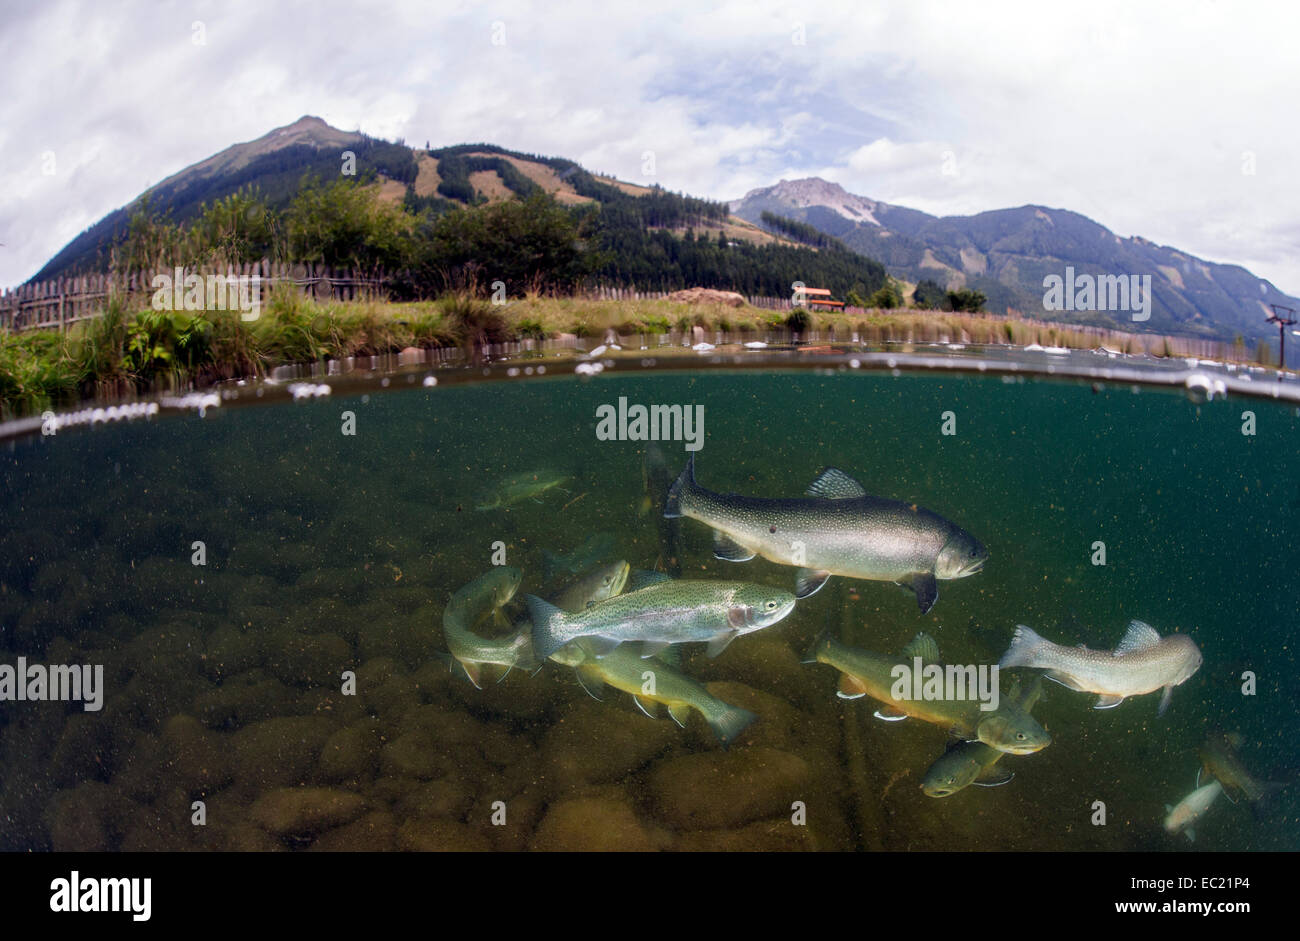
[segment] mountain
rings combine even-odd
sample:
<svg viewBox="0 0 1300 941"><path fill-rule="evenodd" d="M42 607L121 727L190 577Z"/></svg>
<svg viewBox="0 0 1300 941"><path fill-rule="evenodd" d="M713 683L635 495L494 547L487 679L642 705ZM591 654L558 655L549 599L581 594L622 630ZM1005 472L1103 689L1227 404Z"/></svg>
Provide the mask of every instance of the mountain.
<svg viewBox="0 0 1300 941"><path fill-rule="evenodd" d="M988 310L1079 322L1104 323L1108 318L1121 327L1230 339L1237 333L1252 337L1271 337L1275 329L1264 322L1271 302L1300 309L1300 301L1239 266L1213 263L1139 237L1122 238L1089 218L1070 211L1033 205L963 216L940 217L851 194L836 183L812 177L755 189L729 204L733 214L762 226L764 212L800 221L842 241L850 249L882 261L892 276L911 283L929 279L947 288L968 287L985 293ZM1046 309L1044 279L1052 275L1065 279L1069 267L1075 276L1150 275L1150 320L1135 323L1129 310L1105 312Z"/></svg>
<svg viewBox="0 0 1300 941"><path fill-rule="evenodd" d="M204 206L248 186L255 186L273 210L286 208L298 191L304 174L314 174L323 180L338 177L343 151L354 153L358 177L378 187L381 198L403 203L411 210L496 201L542 189L566 206L606 204L627 197L667 197L664 191L589 173L573 161L518 153L488 144L472 144L425 150L336 129L318 117L306 116L255 140L234 145L159 182L129 204L111 212L66 245L29 280L40 281L67 275L107 270L112 245L126 233L132 211L146 198L151 210L179 223L197 218ZM761 245L796 244L726 212L726 205L685 198L695 208L708 205L705 217L690 220L699 234ZM688 226L673 224L666 214L667 227L680 236Z"/></svg>

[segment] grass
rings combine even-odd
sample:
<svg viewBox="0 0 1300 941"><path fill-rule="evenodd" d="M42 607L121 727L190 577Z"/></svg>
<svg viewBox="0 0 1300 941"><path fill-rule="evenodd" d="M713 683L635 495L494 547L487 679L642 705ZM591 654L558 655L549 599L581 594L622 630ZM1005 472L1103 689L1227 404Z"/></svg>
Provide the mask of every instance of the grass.
<svg viewBox="0 0 1300 941"><path fill-rule="evenodd" d="M1092 350L1101 344L1122 352L1265 363L1273 357L1266 343L1248 353L1244 344L1139 334L991 315L909 310L810 312L649 300L604 300L531 295L500 307L461 292L433 301L394 303L381 300L319 302L290 286L281 285L265 300L257 320L243 321L238 311L158 312L145 307L147 297L111 300L102 316L77 323L66 333L31 331L16 334L0 329L0 416L13 417L92 397L116 398L152 390L206 385L221 379L264 376L274 366L397 352L408 347L458 347L473 361L489 346L511 340L601 336L611 327L624 336L662 334L699 327L731 334L794 332L810 340L810 331L875 348L891 343L939 342L1060 346Z"/></svg>

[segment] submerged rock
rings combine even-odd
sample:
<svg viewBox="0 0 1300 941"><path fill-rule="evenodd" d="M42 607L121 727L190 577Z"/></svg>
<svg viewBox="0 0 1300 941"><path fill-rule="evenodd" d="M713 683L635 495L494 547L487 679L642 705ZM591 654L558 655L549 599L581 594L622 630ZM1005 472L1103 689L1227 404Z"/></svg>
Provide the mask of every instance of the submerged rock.
<svg viewBox="0 0 1300 941"><path fill-rule="evenodd" d="M320 777L324 780L337 783L354 780L367 779L373 776L377 767L380 743L373 721L367 720L346 727L331 735L322 747L319 762Z"/></svg>
<svg viewBox="0 0 1300 941"><path fill-rule="evenodd" d="M644 766L683 736L682 730L670 719L654 720L638 712L622 708L616 703L589 701L578 705L555 723L544 736L541 747L541 776L551 793L557 794L588 784L616 781Z"/></svg>
<svg viewBox="0 0 1300 941"><path fill-rule="evenodd" d="M659 848L656 839L638 818L630 802L616 797L588 797L563 800L549 807L530 843L530 849L541 851L573 851L618 852L650 851Z"/></svg>
<svg viewBox="0 0 1300 941"><path fill-rule="evenodd" d="M231 735L232 768L236 781L260 788L281 787L304 783L316 762L323 745L339 726L332 719L314 717L279 717L252 724Z"/></svg>
<svg viewBox="0 0 1300 941"><path fill-rule="evenodd" d="M160 738L159 754L162 760L158 771L166 773L168 783L190 791L206 790L220 788L232 779L233 771L230 752L220 733L211 731L192 716L174 716L164 724Z"/></svg>
<svg viewBox="0 0 1300 941"><path fill-rule="evenodd" d="M381 852L395 850L398 824L394 815L386 811L373 811L352 822L323 833L312 843L310 849L314 851Z"/></svg>
<svg viewBox="0 0 1300 941"><path fill-rule="evenodd" d="M251 820L270 833L280 836L291 835L309 835L351 822L366 810L366 801L360 794L336 788L306 787L302 788L280 788L265 793L257 799L250 811Z"/></svg>
<svg viewBox="0 0 1300 941"><path fill-rule="evenodd" d="M760 819L788 814L794 801L810 799L814 783L812 769L806 761L794 754L770 748L752 747L725 752L688 754L658 763L652 770L647 782L658 815L671 825L683 829L714 829L739 826Z"/></svg>
<svg viewBox="0 0 1300 941"><path fill-rule="evenodd" d="M415 818L406 821L400 826L397 835L397 848L407 851L430 852L479 852L491 850L492 846L486 835L478 828L443 818Z"/></svg>

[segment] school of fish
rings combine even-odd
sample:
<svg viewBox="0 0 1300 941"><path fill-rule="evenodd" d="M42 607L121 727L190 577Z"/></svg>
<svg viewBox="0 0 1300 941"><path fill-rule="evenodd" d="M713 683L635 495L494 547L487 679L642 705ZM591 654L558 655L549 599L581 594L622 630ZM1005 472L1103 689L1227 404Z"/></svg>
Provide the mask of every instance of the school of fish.
<svg viewBox="0 0 1300 941"><path fill-rule="evenodd" d="M503 677L515 668L534 673L547 661L571 670L580 686L599 700L609 687L627 694L646 716L665 714L684 728L694 712L724 747L735 743L758 716L722 701L681 669L680 645L701 643L711 658L748 633L772 628L796 614L798 602L819 590L831 576L895 583L914 593L921 616L939 601L938 582L967 578L982 571L990 557L983 543L961 526L922 506L871 495L851 476L831 467L821 472L801 497L756 497L708 491L695 480L695 453L671 486L661 450L655 445L645 451L638 520L653 513L659 554L653 570L636 570L618 554L615 536L596 532L567 555L544 551L544 576L536 593L519 591L526 578L520 569L500 564L455 592L442 611L450 663L481 688L489 670ZM1053 738L1032 714L1047 679L1077 692L1096 694L1095 709L1111 709L1134 697L1161 691L1157 717L1169 709L1173 691L1197 673L1204 659L1194 639L1183 633L1162 634L1142 621L1132 620L1113 651L1054 643L1023 624L1016 626L1006 652L996 664L945 666L935 640L922 630L899 655L847 646L827 631L818 636L804 663L832 666L838 675L838 697L874 701L876 718L892 722L909 718L943 728L950 743L921 776L921 791L933 798L948 798L973 785L989 787L1007 783L1016 775L1001 759L1038 753ZM1222 795L1260 805L1282 785L1255 780L1235 754L1240 740L1216 731L1201 749L1196 788L1168 810L1164 830L1194 838L1195 826ZM678 523L685 517L710 527L715 558L737 564L761 557L796 570L791 589L743 581L682 578ZM475 508L495 511L526 499L540 500L571 477L552 470L516 474L483 492ZM999 670L1014 672L1007 695L998 694ZM480 633L489 622L497 625L489 637ZM516 617L504 614L513 600Z"/></svg>

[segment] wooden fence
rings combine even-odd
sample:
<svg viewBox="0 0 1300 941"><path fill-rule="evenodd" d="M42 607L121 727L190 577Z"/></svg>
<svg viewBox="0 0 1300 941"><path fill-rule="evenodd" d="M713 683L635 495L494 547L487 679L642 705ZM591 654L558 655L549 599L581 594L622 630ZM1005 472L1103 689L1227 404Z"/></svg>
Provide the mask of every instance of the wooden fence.
<svg viewBox="0 0 1300 941"><path fill-rule="evenodd" d="M283 265L264 262L237 266L189 268L80 276L26 284L9 290L0 289L0 327L17 331L42 328L62 330L79 321L101 316L113 296L154 295L161 284L174 290L179 270L180 296L185 294L184 279L197 274L203 281L203 295L206 302L210 283L219 302L217 309L238 309L230 302L233 294L223 289L218 277L228 284L256 284L260 300L264 301L269 291L277 284L293 284L318 299L350 300L382 292L386 280L382 274L308 265Z"/></svg>
<svg viewBox="0 0 1300 941"><path fill-rule="evenodd" d="M905 328L902 335L888 337L901 342L1006 342L1023 346L1026 342L1061 343L1074 347L1103 346L1120 351L1213 359L1244 360L1246 353L1217 340L1124 332L1100 327L1050 322L1010 315L928 312L934 315ZM157 271L91 275L28 284L0 293L0 328L18 330L46 328L62 330L77 322L102 315L111 297L155 294L155 277L165 275L174 289L176 268ZM350 300L383 294L389 279L382 273L335 269L322 266L262 263L206 269L182 269L181 276L197 274L206 279L209 275L259 280L262 302L275 284L292 284L321 300ZM585 293L589 299L635 301L665 299L675 292L604 286L597 286ZM845 336L812 327L804 339L850 341L856 339L855 322L883 312L847 307L843 309ZM753 307L775 311L792 310L792 298L750 296L745 299ZM948 327L944 319L956 317L973 329ZM869 342L885 339L868 325ZM238 309L229 302L216 309ZM900 309L897 314L927 313Z"/></svg>

